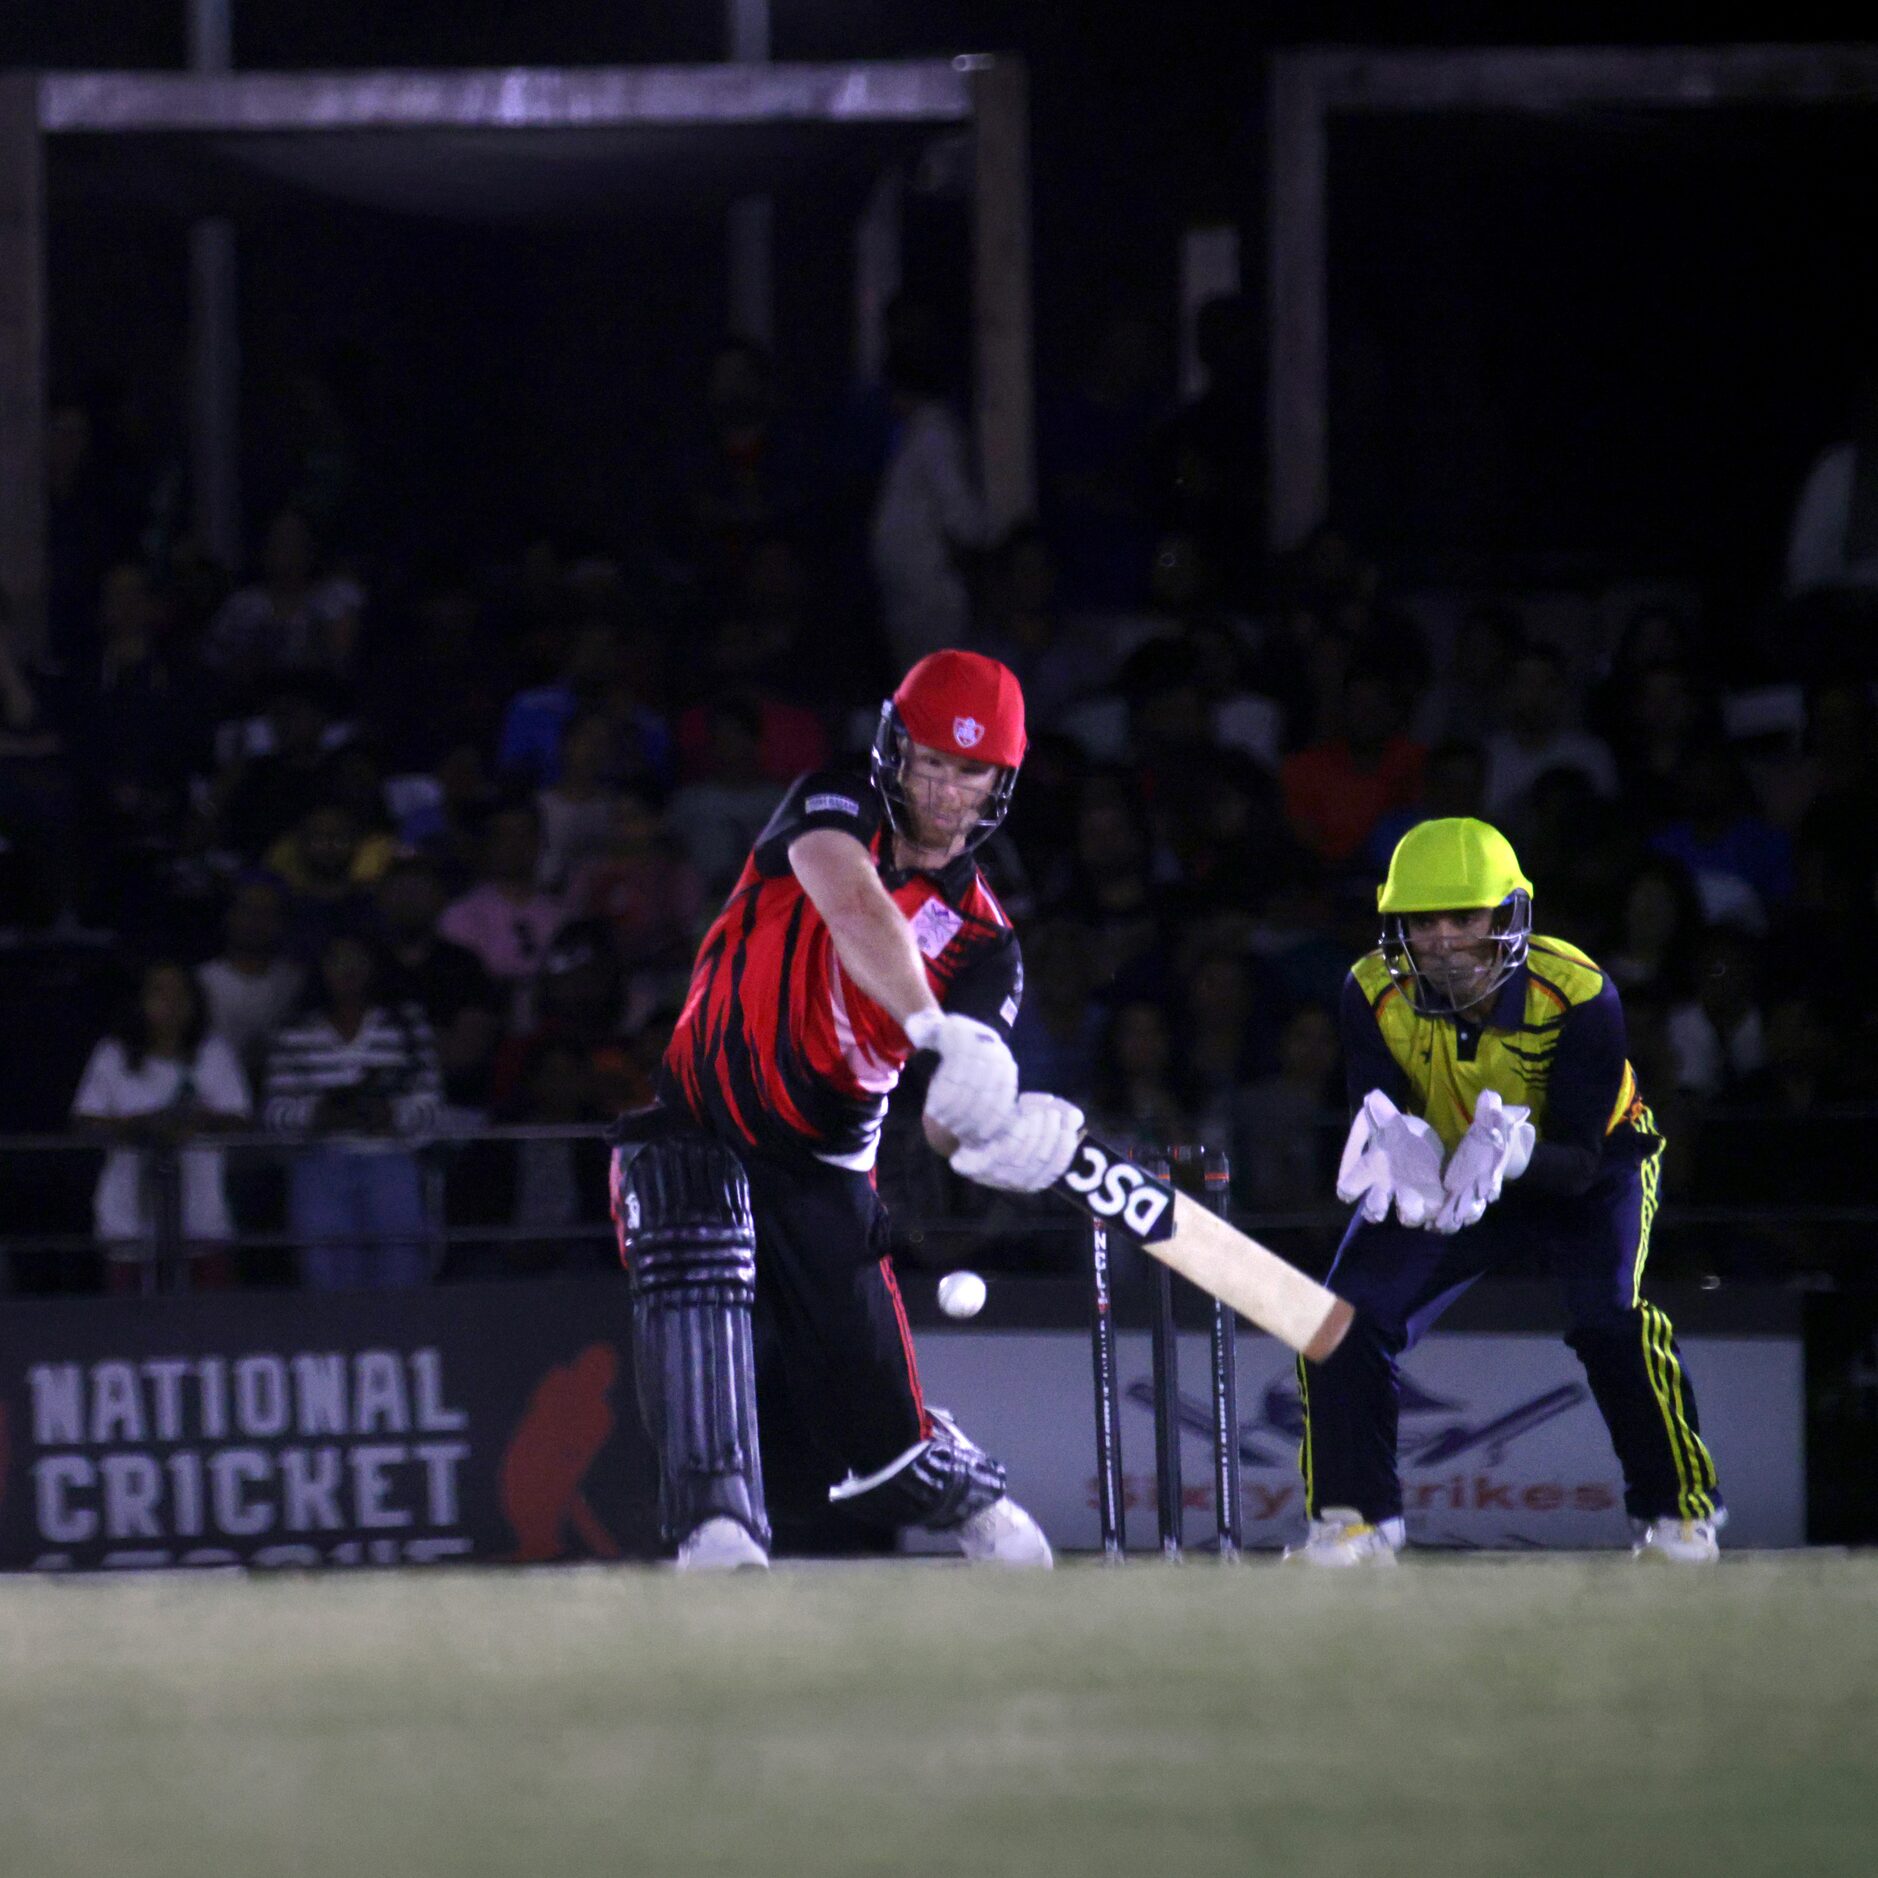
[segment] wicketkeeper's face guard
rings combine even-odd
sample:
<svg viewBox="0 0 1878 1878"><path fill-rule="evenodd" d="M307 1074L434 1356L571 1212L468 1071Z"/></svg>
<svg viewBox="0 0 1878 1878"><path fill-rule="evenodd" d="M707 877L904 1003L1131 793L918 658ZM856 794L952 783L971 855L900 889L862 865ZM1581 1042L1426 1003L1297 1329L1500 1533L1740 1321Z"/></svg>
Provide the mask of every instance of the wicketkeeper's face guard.
<svg viewBox="0 0 1878 1878"><path fill-rule="evenodd" d="M1532 889L1509 842L1496 828L1476 818L1437 818L1414 825L1398 842L1376 901L1383 917L1380 946L1390 977L1420 1015L1452 1016L1487 1005L1525 960L1532 927Z"/></svg>
<svg viewBox="0 0 1878 1878"><path fill-rule="evenodd" d="M1488 1005L1526 959L1532 924L1531 898L1523 891L1516 891L1494 908L1452 910L1487 914L1486 930L1477 936L1440 932L1411 937L1410 921L1436 919L1440 915L1386 914L1382 920L1381 951L1392 980L1421 1016L1454 1016Z"/></svg>

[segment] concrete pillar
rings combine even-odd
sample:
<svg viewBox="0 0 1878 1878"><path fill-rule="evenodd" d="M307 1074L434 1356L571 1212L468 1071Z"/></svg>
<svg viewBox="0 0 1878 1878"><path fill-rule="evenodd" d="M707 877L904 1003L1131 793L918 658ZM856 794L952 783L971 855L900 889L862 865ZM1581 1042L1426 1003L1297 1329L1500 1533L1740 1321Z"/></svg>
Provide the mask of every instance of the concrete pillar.
<svg viewBox="0 0 1878 1878"><path fill-rule="evenodd" d="M200 218L191 224L188 236L189 457L195 530L211 554L226 567L238 568L243 558L240 476L240 349L236 234L233 223L225 218ZM188 43L191 69L200 74L226 74L232 67L232 0L190 0Z"/></svg>
<svg viewBox="0 0 1878 1878"><path fill-rule="evenodd" d="M1276 56L1272 67L1269 292L1270 375L1268 452L1270 547L1280 551L1294 546L1328 515L1328 321L1326 267L1327 138L1323 102L1309 54Z"/></svg>
<svg viewBox="0 0 1878 1878"><path fill-rule="evenodd" d="M1030 198L1027 73L1020 59L1001 57L974 61L971 76L974 104L974 321L975 417L984 495L993 533L1035 513Z"/></svg>
<svg viewBox="0 0 1878 1878"><path fill-rule="evenodd" d="M727 216L727 314L729 331L768 345L774 344L774 199L769 194L757 193L735 199ZM768 0L725 0L726 37L732 62L768 64L770 57L770 25Z"/></svg>
<svg viewBox="0 0 1878 1878"><path fill-rule="evenodd" d="M45 212L37 79L29 73L0 74L0 582L14 611L13 642L19 653L35 653L44 645L46 588L45 418L46 414Z"/></svg>
<svg viewBox="0 0 1878 1878"><path fill-rule="evenodd" d="M232 0L189 0L187 31L188 60L191 69L200 72L225 73L232 69Z"/></svg>

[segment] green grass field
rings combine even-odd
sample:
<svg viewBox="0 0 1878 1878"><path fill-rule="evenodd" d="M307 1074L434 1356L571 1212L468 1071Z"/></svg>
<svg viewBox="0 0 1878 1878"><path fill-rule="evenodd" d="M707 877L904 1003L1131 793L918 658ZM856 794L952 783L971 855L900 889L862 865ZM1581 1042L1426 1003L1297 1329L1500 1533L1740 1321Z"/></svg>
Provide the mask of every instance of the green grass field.
<svg viewBox="0 0 1878 1878"><path fill-rule="evenodd" d="M1303 1575L1262 1560L1004 1576L933 1564L800 1568L724 1582L647 1571L427 1572L0 1583L0 1873L30 1878L357 1873L379 1878L513 1874L1157 1873L1225 1859L1235 1871L1546 1874L1868 1874L1878 1869L1878 1556L1735 1556L1713 1573L1649 1571L1617 1558L1423 1558L1391 1574Z"/></svg>

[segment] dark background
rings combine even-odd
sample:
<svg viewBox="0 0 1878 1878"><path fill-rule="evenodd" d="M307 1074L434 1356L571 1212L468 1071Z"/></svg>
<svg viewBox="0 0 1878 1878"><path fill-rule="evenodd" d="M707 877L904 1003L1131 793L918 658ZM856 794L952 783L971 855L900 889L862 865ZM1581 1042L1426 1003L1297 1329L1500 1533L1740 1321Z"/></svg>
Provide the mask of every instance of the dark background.
<svg viewBox="0 0 1878 1878"><path fill-rule="evenodd" d="M1338 514L1399 578L1552 580L1665 573L1697 580L1722 618L1755 607L1772 582L1792 494L1810 456L1839 434L1871 341L1878 111L1749 109L1343 119L1331 145L1332 482ZM338 372L373 425L385 480L430 496L431 526L519 539L531 504L603 529L655 526L661 492L647 483L701 377L724 306L721 182L679 176L662 193L566 200L535 222L400 214L249 176L238 188L247 454L257 466L278 457L273 389L309 359ZM1262 272L1266 54L1296 44L1698 43L1714 36L1712 14L1692 8L1523 8L1515 29L1501 9L1270 6L1221 21L1210 9L1047 5L832 6L781 0L770 10L774 58L837 61L1015 49L1029 60L1032 90L1037 370L1041 404L1072 379L1114 313L1146 316L1162 392L1173 397L1178 243L1185 226L1218 219L1241 227L1248 286ZM115 379L142 387L157 429L175 426L183 303L182 226L229 177L161 171L123 147L62 138L51 154L53 377L63 391ZM722 54L720 5L411 0L394 7L273 0L234 8L236 64L251 67L689 61ZM819 415L841 398L851 357L848 245L870 168L850 160L792 180L777 196L778 354L799 409ZM184 3L70 8L38 0L0 20L0 62L69 68L178 66L186 59ZM907 258L915 286L962 288L965 207L941 166L911 203ZM1830 34L1825 9L1800 9L1736 40ZM251 515L271 493L250 477Z"/></svg>

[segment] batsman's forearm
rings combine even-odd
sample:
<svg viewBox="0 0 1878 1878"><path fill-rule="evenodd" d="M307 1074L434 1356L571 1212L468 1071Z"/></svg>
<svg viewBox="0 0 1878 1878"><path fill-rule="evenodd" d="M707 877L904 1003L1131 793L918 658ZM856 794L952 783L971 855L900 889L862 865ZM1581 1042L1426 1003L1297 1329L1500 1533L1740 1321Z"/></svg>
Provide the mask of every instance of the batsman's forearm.
<svg viewBox="0 0 1878 1878"><path fill-rule="evenodd" d="M874 904L864 899L840 909L836 917L826 919L841 967L852 982L903 1025L916 1011L937 1008L911 928L883 889Z"/></svg>
<svg viewBox="0 0 1878 1878"><path fill-rule="evenodd" d="M910 925L883 886L865 849L850 837L833 831L814 831L798 839L790 849L790 863L828 929L842 970L859 988L902 1024L917 1011L938 1008Z"/></svg>

